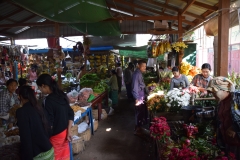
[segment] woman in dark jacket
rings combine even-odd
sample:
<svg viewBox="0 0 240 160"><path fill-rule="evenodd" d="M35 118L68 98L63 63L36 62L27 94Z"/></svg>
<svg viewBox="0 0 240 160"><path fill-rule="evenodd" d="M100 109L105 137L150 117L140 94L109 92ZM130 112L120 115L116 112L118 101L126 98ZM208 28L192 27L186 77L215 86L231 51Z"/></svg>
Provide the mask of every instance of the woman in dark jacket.
<svg viewBox="0 0 240 160"><path fill-rule="evenodd" d="M51 127L51 131L52 133L50 139L51 142L53 146L55 154L55 160L64 160L70 158L70 152L69 145L68 141L72 141L71 133L71 129L73 122L74 117L74 113L69 104L68 98L67 97L65 93L61 90L59 88L56 81L52 79L52 77L48 74L44 74L40 75L36 82L38 86L42 93L48 95L44 101L44 107L46 110L48 114L49 123Z"/></svg>
<svg viewBox="0 0 240 160"><path fill-rule="evenodd" d="M21 159L24 160L33 160L31 159L37 160L41 159L42 160L53 160L54 158L54 151L49 139L47 121L42 107L37 105L37 100L35 96L34 90L31 87L27 86L22 86L19 92L19 95L21 103L23 106L17 110L16 115L17 118L20 135L21 145Z"/></svg>

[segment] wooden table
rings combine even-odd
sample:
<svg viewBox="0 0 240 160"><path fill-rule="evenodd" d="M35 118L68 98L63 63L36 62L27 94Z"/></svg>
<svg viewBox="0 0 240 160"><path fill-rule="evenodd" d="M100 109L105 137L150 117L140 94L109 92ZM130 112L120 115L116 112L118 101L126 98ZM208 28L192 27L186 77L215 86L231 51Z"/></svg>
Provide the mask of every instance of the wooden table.
<svg viewBox="0 0 240 160"><path fill-rule="evenodd" d="M98 96L92 101L91 100L92 106L93 107L97 105L98 107L98 121L102 120L101 119L102 109L102 102L105 98L106 102L105 100L105 104L108 108L108 91L106 91L102 93Z"/></svg>

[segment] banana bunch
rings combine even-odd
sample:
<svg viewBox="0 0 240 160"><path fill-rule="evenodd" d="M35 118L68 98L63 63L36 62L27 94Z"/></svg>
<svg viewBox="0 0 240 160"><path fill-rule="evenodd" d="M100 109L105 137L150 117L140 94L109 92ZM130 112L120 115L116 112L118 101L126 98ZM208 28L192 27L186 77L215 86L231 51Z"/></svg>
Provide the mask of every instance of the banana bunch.
<svg viewBox="0 0 240 160"><path fill-rule="evenodd" d="M157 47L157 52L156 50L157 54L155 55L159 56L167 52L171 52L171 46L169 42L159 42L158 46Z"/></svg>

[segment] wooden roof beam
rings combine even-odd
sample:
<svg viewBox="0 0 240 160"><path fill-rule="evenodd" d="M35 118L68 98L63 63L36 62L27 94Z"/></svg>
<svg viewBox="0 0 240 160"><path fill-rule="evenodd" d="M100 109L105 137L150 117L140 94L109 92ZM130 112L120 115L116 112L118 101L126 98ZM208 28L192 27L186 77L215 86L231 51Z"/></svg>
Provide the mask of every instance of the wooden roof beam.
<svg viewBox="0 0 240 160"><path fill-rule="evenodd" d="M192 4L198 6L199 7L207 9L207 10L216 11L218 10L218 7L217 6L213 6L203 3L196 1ZM187 0L181 0L187 3L189 1Z"/></svg>
<svg viewBox="0 0 240 160"><path fill-rule="evenodd" d="M183 15L188 9L195 1L196 0L191 0L187 1L187 2L186 6L182 9L179 15Z"/></svg>
<svg viewBox="0 0 240 160"><path fill-rule="evenodd" d="M165 0L165 4L168 5L169 0ZM163 8L162 11L164 13L166 9L167 8Z"/></svg>
<svg viewBox="0 0 240 160"><path fill-rule="evenodd" d="M200 16L205 17L206 17L215 11L206 10L208 11L205 12ZM201 21L200 21L197 19L196 18L193 22L194 22L196 27L198 25L203 22ZM187 29L188 30L192 28L193 27L189 25L189 26L186 27ZM219 4L218 3L213 6L218 7Z"/></svg>
<svg viewBox="0 0 240 160"><path fill-rule="evenodd" d="M172 16L172 15L161 12L151 9L149 9L149 8L134 4L134 3L127 2L122 0L115 0L115 2L118 2L122 4L138 8L149 11L153 13L155 13L161 15L168 16ZM193 22L185 20L184 18L183 21L183 22L190 25L195 25ZM115 8L117 7L115 6L114 6ZM123 9L122 7L121 10ZM117 8L119 8L118 6Z"/></svg>
<svg viewBox="0 0 240 160"><path fill-rule="evenodd" d="M160 31L150 30L146 33L151 34L157 35L168 34L178 34L178 31L176 30L172 30Z"/></svg>

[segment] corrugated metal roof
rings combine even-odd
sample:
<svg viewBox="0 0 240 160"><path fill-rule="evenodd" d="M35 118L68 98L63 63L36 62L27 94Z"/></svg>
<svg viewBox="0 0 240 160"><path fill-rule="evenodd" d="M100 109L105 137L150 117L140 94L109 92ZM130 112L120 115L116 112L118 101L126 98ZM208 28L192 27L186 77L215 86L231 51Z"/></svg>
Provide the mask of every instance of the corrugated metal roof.
<svg viewBox="0 0 240 160"><path fill-rule="evenodd" d="M120 12L120 17L128 16L124 13L128 12L128 15L132 16L134 12L134 15L139 12L139 16L154 16L160 14L164 10L164 14L175 16L179 15L177 11L183 9L186 5L186 0L168 0L168 3L166 5L166 0L124 0L120 1L106 0L107 4L108 4L116 11L113 13ZM1 0L0 5L0 17L9 17L1 21L0 20L0 25L14 24L14 21L18 22L27 23L42 22L46 20L46 19L39 16L21 7L14 5L9 1L2 2ZM41 31L43 27L35 27L28 29L28 27L15 27L7 29L5 28L0 28L0 34L5 32L10 34L21 33L18 37L22 36L24 39L28 36L32 38L37 37L41 37L49 35L49 33L53 32L54 26L50 26L44 29L50 30L45 33ZM188 13L184 14L186 21L192 22L198 18L188 15L191 13L200 16L207 11L207 8L204 8L197 5L195 2L205 4L211 6L215 6L220 0L196 0L187 10ZM129 31L145 31L153 26L153 23L146 22L142 23L144 21L138 21L126 21L120 24L122 30ZM74 30L67 26L65 27L61 26L61 33L74 35L75 34L82 34ZM183 28L190 24L184 22ZM141 6L147 9L138 8L137 6ZM12 15L12 14L19 10L19 13ZM175 20L175 25L179 22ZM24 19L28 19L27 21L23 21ZM32 17L31 20L27 17ZM172 26L173 28L177 29L176 27ZM48 4L51 4L50 0ZM116 16L118 14L112 14ZM163 5L166 6L168 7L163 7ZM128 4L123 4L127 2ZM134 5L137 5L135 8ZM35 17L31 16L36 15ZM128 5L129 3L132 5Z"/></svg>
<svg viewBox="0 0 240 160"><path fill-rule="evenodd" d="M196 1L207 4L213 6L219 2L219 0L196 0Z"/></svg>
<svg viewBox="0 0 240 160"><path fill-rule="evenodd" d="M135 8L134 10L141 13L145 15L152 16L157 15L157 14L152 12L141 9Z"/></svg>
<svg viewBox="0 0 240 160"><path fill-rule="evenodd" d="M2 2L4 3L1 3L0 8L0 12L1 10L0 14L2 17L6 16L11 13L19 9L17 7L6 2Z"/></svg>
<svg viewBox="0 0 240 160"><path fill-rule="evenodd" d="M26 10L24 10L8 18L15 20L16 21L20 21L26 18L31 16L32 15L34 14Z"/></svg>
<svg viewBox="0 0 240 160"><path fill-rule="evenodd" d="M16 32L24 28L25 27L13 27L15 28L10 28L6 31L9 32L16 34L14 33Z"/></svg>
<svg viewBox="0 0 240 160"><path fill-rule="evenodd" d="M41 21L42 23L44 19L45 21L46 19L39 16L35 16L37 17L34 17L27 21L24 22L26 23L39 22Z"/></svg>
<svg viewBox="0 0 240 160"><path fill-rule="evenodd" d="M4 19L5 20L0 21L0 25L7 24L12 24L14 23L8 20Z"/></svg>
<svg viewBox="0 0 240 160"><path fill-rule="evenodd" d="M183 9L185 7L186 3L182 1L176 0L170 0L168 3L169 6L175 7L179 9Z"/></svg>
<svg viewBox="0 0 240 160"><path fill-rule="evenodd" d="M190 7L187 11L193 13L197 15L200 15L207 11L206 9L201 8L194 5Z"/></svg>

